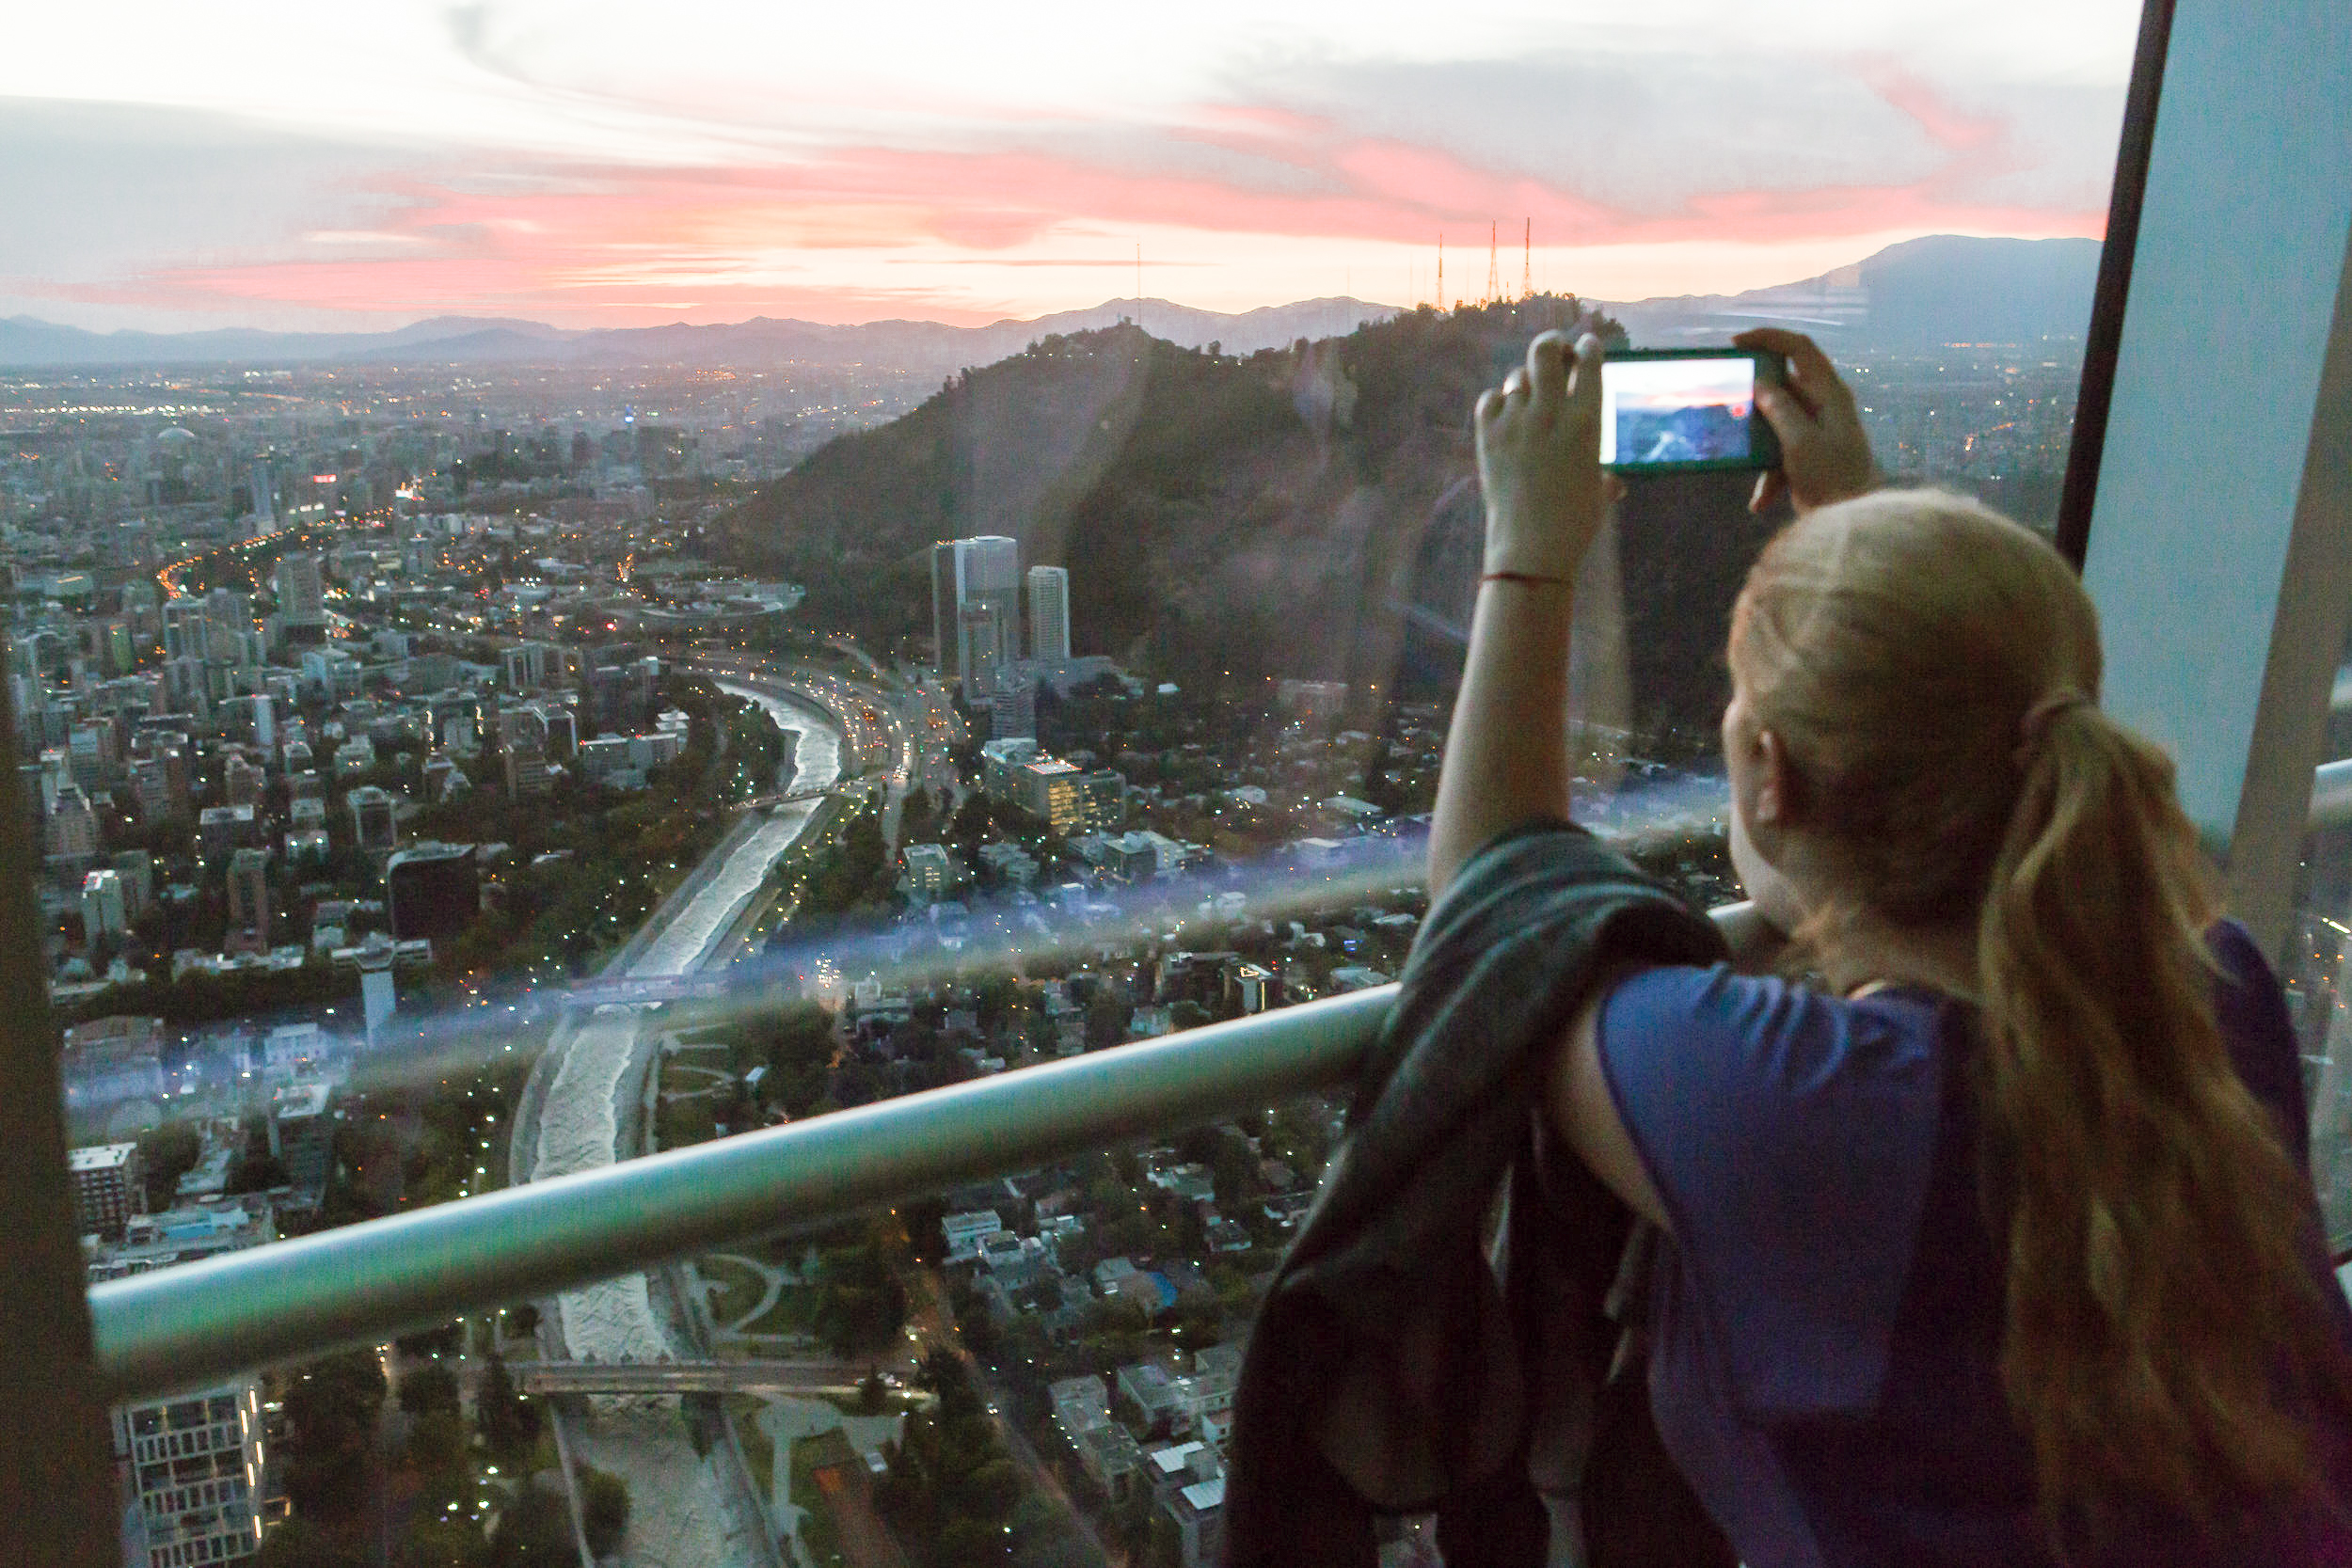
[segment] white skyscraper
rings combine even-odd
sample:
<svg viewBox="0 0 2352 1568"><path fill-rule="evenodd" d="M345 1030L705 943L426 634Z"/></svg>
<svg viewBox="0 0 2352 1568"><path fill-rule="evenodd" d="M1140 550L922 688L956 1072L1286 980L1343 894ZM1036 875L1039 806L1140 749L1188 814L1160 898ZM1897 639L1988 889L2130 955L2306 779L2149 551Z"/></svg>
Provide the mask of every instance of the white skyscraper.
<svg viewBox="0 0 2352 1568"><path fill-rule="evenodd" d="M1033 566L1026 573L1028 622L1031 639L1031 657L1041 664L1066 664L1071 657L1069 600L1069 576L1065 567Z"/></svg>
<svg viewBox="0 0 2352 1568"><path fill-rule="evenodd" d="M977 676L1017 657L1020 588L1017 541L1006 536L982 536L934 545L932 555L935 652L941 673L970 687ZM984 644L975 648L975 633Z"/></svg>

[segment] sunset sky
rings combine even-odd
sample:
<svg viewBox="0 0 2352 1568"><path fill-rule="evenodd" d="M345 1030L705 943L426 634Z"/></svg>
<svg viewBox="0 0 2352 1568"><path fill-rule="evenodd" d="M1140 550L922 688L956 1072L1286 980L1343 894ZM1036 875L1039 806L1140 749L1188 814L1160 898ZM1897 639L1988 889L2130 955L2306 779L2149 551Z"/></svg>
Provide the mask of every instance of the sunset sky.
<svg viewBox="0 0 2352 1568"><path fill-rule="evenodd" d="M787 316L841 323L898 316L978 324L1132 296L1140 245L1146 294L1227 311L1339 293L1397 305L1429 297L1442 231L1448 298L1484 289L1489 225L1502 227L1505 284L1518 288L1522 225L1533 221L1535 284L1608 299L1751 288L1813 275L1916 234L2098 235L2138 8L2113 0L1438 5L1196 3L1170 7L649 3L81 4L12 16L0 88L0 312L102 327L385 327L444 313L518 316L575 326Z"/></svg>

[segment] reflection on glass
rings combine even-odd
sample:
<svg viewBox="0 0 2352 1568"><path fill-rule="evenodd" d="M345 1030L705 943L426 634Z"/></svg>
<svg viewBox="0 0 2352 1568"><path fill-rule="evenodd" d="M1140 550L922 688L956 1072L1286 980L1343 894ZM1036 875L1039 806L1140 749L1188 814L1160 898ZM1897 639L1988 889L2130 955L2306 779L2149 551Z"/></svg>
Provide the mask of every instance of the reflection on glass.
<svg viewBox="0 0 2352 1568"><path fill-rule="evenodd" d="M2333 1252L2352 1250L2352 767L2344 759L2352 758L2352 656L2332 683L2325 754L2313 789L2311 828L2299 864L2296 923L2282 975L2304 1054L2312 1129L2311 1163Z"/></svg>
<svg viewBox="0 0 2352 1568"><path fill-rule="evenodd" d="M485 14L431 47L369 35L253 89L339 137L400 126L368 197L297 189L294 251L158 230L122 277L60 243L40 286L96 327L301 324L329 337L99 340L8 322L0 485L20 775L40 843L44 962L62 1022L76 1217L97 1281L1382 984L1401 971L1422 915L1421 847L1481 557L1468 411L1547 327L1680 348L1771 321L1816 333L1850 375L1888 472L1961 486L2046 527L2062 472L2133 17L1917 4L1814 25L1449 15L1441 50L1422 21L1201 21L1132 40L1092 16L1054 55L928 26L770 28L760 12L651 35L630 15L535 29ZM1303 1101L613 1281L118 1414L133 1560L310 1560L365 1545L420 1564L576 1551L738 1564L1212 1561L1235 1347L1339 1131L1336 1102ZM1740 471L1635 479L1578 590L1578 814L1708 905L1730 898L1715 756L1726 610L1770 531ZM2301 990L2313 1057L2332 1063L2338 939ZM421 163L411 134L427 80L453 143ZM2314 890L2312 932L2343 934L2344 894ZM287 84L335 81L331 113Z"/></svg>

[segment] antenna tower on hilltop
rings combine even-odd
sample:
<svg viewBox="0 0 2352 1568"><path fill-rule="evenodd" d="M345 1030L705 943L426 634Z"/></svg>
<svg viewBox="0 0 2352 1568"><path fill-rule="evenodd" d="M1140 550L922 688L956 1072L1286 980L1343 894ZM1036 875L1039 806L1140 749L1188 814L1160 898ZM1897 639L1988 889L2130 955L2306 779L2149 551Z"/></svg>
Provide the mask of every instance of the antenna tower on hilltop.
<svg viewBox="0 0 2352 1568"><path fill-rule="evenodd" d="M1501 299L1501 288L1498 261L1498 245L1499 225L1490 220L1490 240L1489 269L1485 296L1482 303L1492 303Z"/></svg>
<svg viewBox="0 0 2352 1568"><path fill-rule="evenodd" d="M1524 237L1522 292L1522 299L1532 298L1532 216L1526 222L1526 229Z"/></svg>
<svg viewBox="0 0 2352 1568"><path fill-rule="evenodd" d="M1442 254L1443 248L1442 234L1440 231L1438 241L1437 273L1436 281L1436 309L1441 312L1445 309L1442 271Z"/></svg>
<svg viewBox="0 0 2352 1568"><path fill-rule="evenodd" d="M1142 326L1143 302L1143 283L1141 252L1139 241L1136 246L1136 283L1137 287L1136 324L1140 330Z"/></svg>

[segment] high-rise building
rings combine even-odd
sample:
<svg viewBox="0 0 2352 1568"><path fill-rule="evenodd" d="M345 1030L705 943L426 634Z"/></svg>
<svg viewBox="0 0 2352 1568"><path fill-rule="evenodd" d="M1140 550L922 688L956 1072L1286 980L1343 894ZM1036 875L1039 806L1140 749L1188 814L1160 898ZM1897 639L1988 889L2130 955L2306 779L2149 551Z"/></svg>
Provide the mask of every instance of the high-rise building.
<svg viewBox="0 0 2352 1568"><path fill-rule="evenodd" d="M521 691L537 689L547 685L548 671L547 647L543 644L526 641L506 647L501 653L502 671L505 684L510 690Z"/></svg>
<svg viewBox="0 0 2352 1568"><path fill-rule="evenodd" d="M173 1400L127 1407L115 1412L118 1451L127 1453L139 1501L143 1561L153 1565L248 1560L259 1548L264 1528L260 1485L263 1429L258 1379L247 1376Z"/></svg>
<svg viewBox="0 0 2352 1568"><path fill-rule="evenodd" d="M952 884L951 861L946 847L936 844L916 844L908 846L903 854L910 892L914 898L928 902L943 895Z"/></svg>
<svg viewBox="0 0 2352 1568"><path fill-rule="evenodd" d="M261 802L266 787L266 775L263 769L242 756L231 756L224 766L224 792L228 804L256 806Z"/></svg>
<svg viewBox="0 0 2352 1568"><path fill-rule="evenodd" d="M555 780L554 770L541 742L510 746L502 752L509 796L519 798L546 793L554 787Z"/></svg>
<svg viewBox="0 0 2352 1568"><path fill-rule="evenodd" d="M182 596L163 605L164 642L167 657L170 658L193 658L200 661L208 657L210 642L210 619L206 605L201 600Z"/></svg>
<svg viewBox="0 0 2352 1568"><path fill-rule="evenodd" d="M961 656L960 678L968 703L993 694L997 687L997 675L1007 663L1007 638L999 604L984 600L964 603L959 610Z"/></svg>
<svg viewBox="0 0 2352 1568"><path fill-rule="evenodd" d="M167 747L133 762L133 792L141 815L149 823L189 816L192 801L185 757L179 749Z"/></svg>
<svg viewBox="0 0 2352 1568"><path fill-rule="evenodd" d="M291 552L279 558L275 580L281 623L289 637L312 636L323 631L327 624L320 559L314 552Z"/></svg>
<svg viewBox="0 0 2352 1568"><path fill-rule="evenodd" d="M267 458L256 456L251 465L251 512L262 531L267 531L275 523L275 482L272 467Z"/></svg>
<svg viewBox="0 0 2352 1568"><path fill-rule="evenodd" d="M421 843L394 854L388 863L386 877L389 923L395 940L450 938L463 932L479 914L479 875L472 845Z"/></svg>
<svg viewBox="0 0 2352 1568"><path fill-rule="evenodd" d="M1034 736L1036 733L1036 706L1037 686L1034 673L1035 666L1015 662L994 668L987 673L987 705L991 716L990 733L996 737Z"/></svg>
<svg viewBox="0 0 2352 1568"><path fill-rule="evenodd" d="M127 913L134 922L143 916L153 900L154 875L152 858L149 851L134 849L116 852L111 859L112 866L120 878Z"/></svg>
<svg viewBox="0 0 2352 1568"><path fill-rule="evenodd" d="M333 1118L329 1112L331 1085L310 1080L279 1087L273 1098L266 1128L269 1151L282 1163L290 1189L288 1208L315 1209L321 1200L333 1162Z"/></svg>
<svg viewBox="0 0 2352 1568"><path fill-rule="evenodd" d="M167 1399L119 1406L111 1413L115 1453L127 1491L136 1501L125 1519L126 1561L150 1568L249 1560L259 1549L264 1528L264 1426L259 1380L250 1375L174 1394ZM127 1219L119 1243L102 1244L88 1259L90 1283L125 1277L277 1240L276 1216L268 1201L257 1194Z"/></svg>
<svg viewBox="0 0 2352 1568"><path fill-rule="evenodd" d="M1126 783L1121 775L1107 769L1085 770L1058 758L1041 757L1025 765L1018 773L1020 804L1060 834L1116 830L1124 822Z"/></svg>
<svg viewBox="0 0 2352 1568"><path fill-rule="evenodd" d="M111 868L87 872L81 895L86 942L94 942L104 937L123 935L128 929L128 911L120 875Z"/></svg>
<svg viewBox="0 0 2352 1568"><path fill-rule="evenodd" d="M135 1142L78 1147L69 1151L69 1171L74 1205L76 1234L120 1239L129 1215L145 1213L146 1199L139 1147Z"/></svg>
<svg viewBox="0 0 2352 1568"><path fill-rule="evenodd" d="M936 544L931 556L935 656L940 672L973 689L977 673L1008 662L1017 656L1020 586L1017 542L1006 536L982 536ZM977 608L988 610L984 616L972 614Z"/></svg>
<svg viewBox="0 0 2352 1568"><path fill-rule="evenodd" d="M55 806L47 820L47 851L50 856L74 862L96 855L99 849L99 831L95 814L86 795L70 782L56 791Z"/></svg>
<svg viewBox="0 0 2352 1568"><path fill-rule="evenodd" d="M1066 568L1041 565L1029 568L1026 574L1028 620L1032 658L1045 664L1065 664L1071 657L1068 572Z"/></svg>
<svg viewBox="0 0 2352 1568"><path fill-rule="evenodd" d="M368 785L350 790L345 799L353 816L355 839L362 852L388 852L397 847L397 829L394 814L395 804L390 795L380 787Z"/></svg>
<svg viewBox="0 0 2352 1568"><path fill-rule="evenodd" d="M228 879L230 949L260 952L268 950L271 914L268 882L268 853L261 848L248 847L236 849L231 855Z"/></svg>
<svg viewBox="0 0 2352 1568"><path fill-rule="evenodd" d="M363 946L358 961L361 975L363 1012L367 1040L371 1048L378 1043L383 1025L393 1014L397 1006L392 947L389 942L372 942Z"/></svg>

